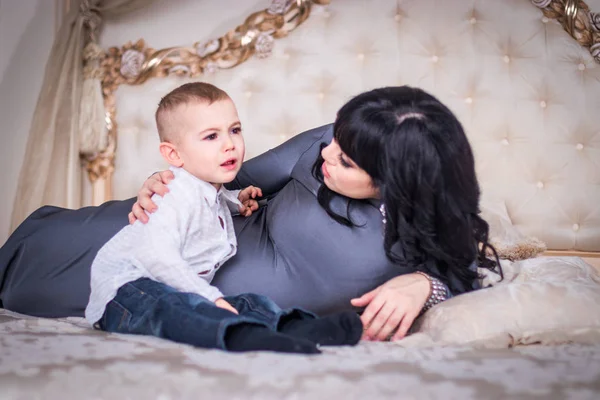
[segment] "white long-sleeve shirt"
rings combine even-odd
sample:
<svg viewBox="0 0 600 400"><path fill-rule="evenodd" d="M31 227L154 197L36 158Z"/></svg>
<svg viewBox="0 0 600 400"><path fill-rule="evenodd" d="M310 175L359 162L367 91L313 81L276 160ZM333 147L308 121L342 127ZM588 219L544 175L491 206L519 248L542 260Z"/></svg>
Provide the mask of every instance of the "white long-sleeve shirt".
<svg viewBox="0 0 600 400"><path fill-rule="evenodd" d="M169 192L163 197L155 195L151 198L159 208L149 216L149 221L146 225L138 221L123 228L100 249L93 262L91 269L91 294L85 313L86 318L92 325L102 317L106 306L115 296L119 288L126 283L145 277L168 285L180 291L196 293L213 302L224 295L210 283L217 269L236 253L237 243L228 202L236 209L239 204L238 191L228 191L223 187L218 191L210 184L197 178L181 168L171 168L176 178L168 184Z"/></svg>

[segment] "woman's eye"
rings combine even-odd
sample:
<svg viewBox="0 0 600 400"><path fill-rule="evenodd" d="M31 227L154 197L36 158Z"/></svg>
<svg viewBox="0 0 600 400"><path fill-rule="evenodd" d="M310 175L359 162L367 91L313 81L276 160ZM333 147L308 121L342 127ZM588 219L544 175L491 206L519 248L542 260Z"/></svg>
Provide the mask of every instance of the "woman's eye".
<svg viewBox="0 0 600 400"><path fill-rule="evenodd" d="M349 163L344 160L341 154L340 153L339 158L340 164L345 168L349 168L352 166Z"/></svg>
<svg viewBox="0 0 600 400"><path fill-rule="evenodd" d="M205 137L204 140L213 140L217 139L217 135L218 134L215 133L211 134Z"/></svg>
<svg viewBox="0 0 600 400"><path fill-rule="evenodd" d="M233 134L241 134L242 130L241 127L236 127L238 128L233 128L232 131Z"/></svg>

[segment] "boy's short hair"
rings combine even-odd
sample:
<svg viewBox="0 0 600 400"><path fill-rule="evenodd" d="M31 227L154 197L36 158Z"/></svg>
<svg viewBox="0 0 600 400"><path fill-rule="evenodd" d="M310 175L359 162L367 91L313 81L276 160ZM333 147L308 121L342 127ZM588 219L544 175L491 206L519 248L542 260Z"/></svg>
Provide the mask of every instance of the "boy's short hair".
<svg viewBox="0 0 600 400"><path fill-rule="evenodd" d="M173 90L166 95L160 100L155 116L157 128L161 142L173 140L169 127L170 123L168 114L179 106L193 102L207 102L209 105L216 101L230 99L229 95L224 91L211 84L203 82L194 82L184 84Z"/></svg>

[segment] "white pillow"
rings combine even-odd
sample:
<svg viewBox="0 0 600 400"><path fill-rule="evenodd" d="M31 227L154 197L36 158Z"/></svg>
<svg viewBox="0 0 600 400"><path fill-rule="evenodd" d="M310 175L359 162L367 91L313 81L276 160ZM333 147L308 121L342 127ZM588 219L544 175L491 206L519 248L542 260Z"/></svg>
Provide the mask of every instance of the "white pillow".
<svg viewBox="0 0 600 400"><path fill-rule="evenodd" d="M481 202L481 216L489 225L490 230L489 233L490 243L495 249L500 259L507 259L513 261L522 260L535 257L547 250L545 243L537 238L523 235L513 224L508 213L505 202L499 198L489 194L483 196ZM491 252L488 256L492 256Z"/></svg>
<svg viewBox="0 0 600 400"><path fill-rule="evenodd" d="M495 286L454 297L432 308L417 320L411 329L413 334L396 343L406 346L472 345L478 347L506 347L522 344L540 343L547 344L571 342L600 343L600 272L577 257L541 257L512 263L507 261L502 262L506 274L504 282L494 283L495 275L490 274L484 279L484 284L495 283ZM482 269L481 274L489 274Z"/></svg>

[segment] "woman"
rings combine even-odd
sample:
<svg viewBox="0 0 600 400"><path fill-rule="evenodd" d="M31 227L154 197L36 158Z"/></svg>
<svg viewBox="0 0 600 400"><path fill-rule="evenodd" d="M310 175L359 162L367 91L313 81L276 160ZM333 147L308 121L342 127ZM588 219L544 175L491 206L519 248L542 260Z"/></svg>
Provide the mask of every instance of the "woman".
<svg viewBox="0 0 600 400"><path fill-rule="evenodd" d="M361 317L367 329L365 339L382 340L395 331L394 340L403 337L414 320L423 309L449 296L466 292L476 288L475 265L492 268L484 256L487 247L487 225L478 215L479 192L471 149L461 126L452 113L436 99L421 90L408 87L391 87L371 91L357 96L341 108L333 127L326 126L300 134L279 147L249 161L243 166L233 186L259 185L267 199L266 204L251 217L234 219L238 241L238 253L220 271L213 282L226 294L254 292L269 296L283 307L298 306L322 313L366 307ZM13 234L0 252L0 305L14 311L46 317L81 316L89 296L89 269L98 249L127 223L127 213L134 201L130 199L77 210L43 207L31 215ZM152 210L151 193L165 194L169 174L164 172L150 178L141 190L130 219L147 220L143 209ZM447 286L440 289L433 279L439 279Z"/></svg>
<svg viewBox="0 0 600 400"><path fill-rule="evenodd" d="M426 303L433 304L445 298L451 293L458 294L474 289L477 276L473 263L489 268L494 266L484 256L487 247L487 225L478 215L479 191L471 148L460 124L451 112L436 99L421 90L407 87L392 87L370 91L354 98L341 108L333 127L322 127L302 134L279 147L246 163L232 187L259 186L270 200L248 220L237 219L238 253L215 278L215 285L228 294L255 292L267 295L283 306L299 305L320 312L340 310L350 306L366 307L361 318L368 328L364 338L382 340L395 331L394 339L403 337ZM171 173L163 172L147 180L129 217L131 222L137 218L145 222L148 218L144 210L153 211L155 207L150 198L153 193L164 195ZM432 296L432 286L438 279L447 285Z"/></svg>

